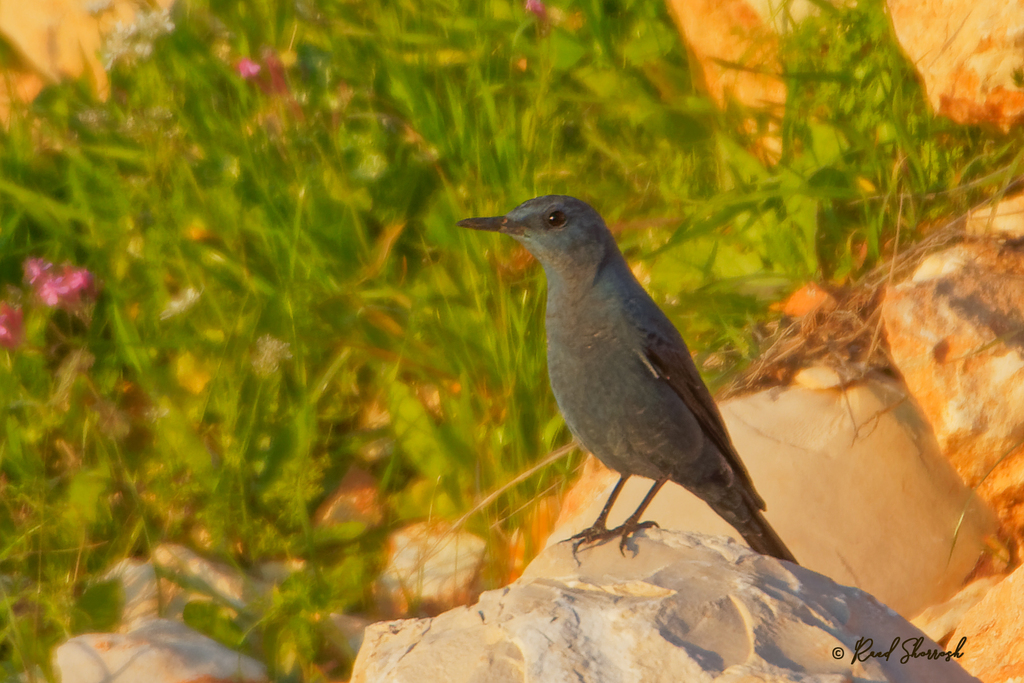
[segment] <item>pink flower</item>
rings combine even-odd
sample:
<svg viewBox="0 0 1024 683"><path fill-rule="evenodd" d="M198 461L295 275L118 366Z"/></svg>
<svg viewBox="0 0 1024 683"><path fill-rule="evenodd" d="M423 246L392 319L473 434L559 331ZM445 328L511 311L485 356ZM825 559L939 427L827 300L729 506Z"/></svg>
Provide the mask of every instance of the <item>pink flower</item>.
<svg viewBox="0 0 1024 683"><path fill-rule="evenodd" d="M66 284L70 291L77 292L92 292L93 276L86 268L73 268L66 264L64 277Z"/></svg>
<svg viewBox="0 0 1024 683"><path fill-rule="evenodd" d="M540 0L525 0L525 10L532 13L540 19L542 20L546 19L547 15L546 5Z"/></svg>
<svg viewBox="0 0 1024 683"><path fill-rule="evenodd" d="M49 272L52 267L52 263L40 258L29 258L24 261L23 266L26 281L31 285L35 285Z"/></svg>
<svg viewBox="0 0 1024 683"><path fill-rule="evenodd" d="M52 264L42 259L27 259L24 264L26 280L33 286L36 294L47 306L68 309L76 308L81 302L83 295L91 296L95 295L94 286L94 276L86 268L76 268L69 264L64 264L61 275L53 274Z"/></svg>
<svg viewBox="0 0 1024 683"><path fill-rule="evenodd" d="M20 308L13 308L6 302L0 302L0 345L10 349L17 347L22 342L22 333L23 313Z"/></svg>
<svg viewBox="0 0 1024 683"><path fill-rule="evenodd" d="M68 292L68 290L65 286L63 277L58 276L44 279L35 290L40 299L48 306L52 307L57 306Z"/></svg>
<svg viewBox="0 0 1024 683"><path fill-rule="evenodd" d="M259 74L261 70L261 66L257 63L247 58L243 58L237 63L236 68L239 74L243 79L250 80Z"/></svg>

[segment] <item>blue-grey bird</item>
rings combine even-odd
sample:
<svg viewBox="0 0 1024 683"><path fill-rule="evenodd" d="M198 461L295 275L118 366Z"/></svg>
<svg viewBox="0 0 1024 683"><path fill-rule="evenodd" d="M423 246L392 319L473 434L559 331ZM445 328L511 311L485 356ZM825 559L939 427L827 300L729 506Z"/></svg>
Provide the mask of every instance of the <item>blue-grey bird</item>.
<svg viewBox="0 0 1024 683"><path fill-rule="evenodd" d="M543 265L548 285L546 319L548 367L553 394L569 428L583 446L621 476L594 525L573 537L575 552L581 544L621 535L620 551L630 534L655 524L640 521L645 509L667 480L675 481L705 501L714 511L737 530L755 551L794 562L794 557L761 513L766 508L732 443L715 402L700 377L681 335L635 278L601 216L587 203L569 196L551 195L530 199L504 216L461 220L458 226L507 234L521 243ZM629 476L644 476L655 482L637 510L619 528L607 529L608 513Z"/></svg>

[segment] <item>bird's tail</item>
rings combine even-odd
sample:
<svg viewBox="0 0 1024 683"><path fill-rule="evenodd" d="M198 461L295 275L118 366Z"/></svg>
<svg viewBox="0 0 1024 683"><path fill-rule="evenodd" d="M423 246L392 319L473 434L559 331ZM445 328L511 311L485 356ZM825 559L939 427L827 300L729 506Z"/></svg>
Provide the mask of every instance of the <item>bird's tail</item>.
<svg viewBox="0 0 1024 683"><path fill-rule="evenodd" d="M768 555L797 564L799 564L792 553L778 535L758 508L745 498L741 497L745 504L741 506L722 506L722 510L715 507L715 511L734 527L742 536L751 548L761 554Z"/></svg>

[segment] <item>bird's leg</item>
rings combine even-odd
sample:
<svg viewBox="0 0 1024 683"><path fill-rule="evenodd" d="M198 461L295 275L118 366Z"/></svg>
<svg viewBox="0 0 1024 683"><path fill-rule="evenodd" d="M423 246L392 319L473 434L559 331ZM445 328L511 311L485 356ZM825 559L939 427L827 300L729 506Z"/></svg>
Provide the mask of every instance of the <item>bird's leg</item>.
<svg viewBox="0 0 1024 683"><path fill-rule="evenodd" d="M607 529L607 519L611 509L630 475L621 475L619 480L613 489L605 505L593 525L568 539L573 542L573 553L574 559L580 545L589 543L616 535Z"/></svg>
<svg viewBox="0 0 1024 683"><path fill-rule="evenodd" d="M659 526L654 521L640 522L639 521L643 513L663 486L667 483L668 479L664 478L656 481L640 504L636 511L620 526L608 532L609 535L617 535L621 534L620 549L620 553L625 554L625 547L629 536L642 529Z"/></svg>

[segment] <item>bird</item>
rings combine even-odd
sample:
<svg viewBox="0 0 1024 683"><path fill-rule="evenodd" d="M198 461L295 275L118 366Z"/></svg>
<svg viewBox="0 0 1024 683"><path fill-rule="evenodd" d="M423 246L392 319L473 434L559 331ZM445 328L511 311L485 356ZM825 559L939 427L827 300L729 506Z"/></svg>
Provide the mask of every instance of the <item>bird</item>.
<svg viewBox="0 0 1024 683"><path fill-rule="evenodd" d="M546 319L548 375L554 396L567 425L580 444L621 476L593 525L572 537L574 557L581 546L620 536L620 550L624 555L628 539L639 530L658 525L652 521L641 522L644 511L667 481L674 481L700 498L737 531L755 552L796 563L794 556L763 515L766 506L734 446L716 404L698 372L681 334L634 276L609 229L598 212L583 200L563 195L546 195L527 200L503 216L467 218L456 223L459 227L505 234L520 242L542 265L547 282ZM634 513L619 527L607 529L608 514L628 479L634 475L651 479L654 483Z"/></svg>

